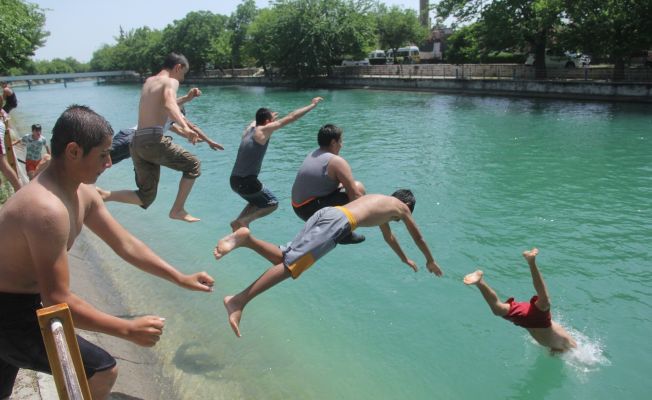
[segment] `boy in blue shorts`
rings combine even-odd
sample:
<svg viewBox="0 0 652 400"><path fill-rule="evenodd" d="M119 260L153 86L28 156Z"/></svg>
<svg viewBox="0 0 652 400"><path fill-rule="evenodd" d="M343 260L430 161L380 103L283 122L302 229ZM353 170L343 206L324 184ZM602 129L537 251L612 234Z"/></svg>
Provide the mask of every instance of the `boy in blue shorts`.
<svg viewBox="0 0 652 400"><path fill-rule="evenodd" d="M244 307L256 296L290 277L296 279L315 262L334 248L342 237L349 235L358 227L366 227L379 226L386 242L405 264L417 272L417 264L405 255L389 226L389 221L403 221L412 238L425 257L428 270L438 276L443 275L442 271L435 261L412 216L415 200L410 190L402 189L389 196L373 194L363 196L343 206L322 208L307 221L302 231L287 245L280 248L270 243L258 239L252 236L248 228L242 227L219 241L214 251L214 255L218 260L237 247L248 247L275 264L248 287L237 295L224 297L224 302L228 315L230 325L237 336L241 337L239 325Z"/></svg>

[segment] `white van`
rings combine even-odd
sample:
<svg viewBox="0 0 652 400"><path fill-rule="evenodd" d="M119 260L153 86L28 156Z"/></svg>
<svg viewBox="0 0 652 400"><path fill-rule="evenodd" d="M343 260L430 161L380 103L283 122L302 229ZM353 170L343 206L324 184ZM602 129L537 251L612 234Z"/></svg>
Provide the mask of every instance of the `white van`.
<svg viewBox="0 0 652 400"><path fill-rule="evenodd" d="M374 65L382 65L387 64L387 57L385 51L381 50L375 50L370 53L369 52L368 58L369 64Z"/></svg>
<svg viewBox="0 0 652 400"><path fill-rule="evenodd" d="M418 64L420 61L420 52L418 46L409 46L405 47L402 47L397 50L396 58L396 62L402 64ZM389 49L387 52L387 57L390 62L394 62L394 58L393 49Z"/></svg>

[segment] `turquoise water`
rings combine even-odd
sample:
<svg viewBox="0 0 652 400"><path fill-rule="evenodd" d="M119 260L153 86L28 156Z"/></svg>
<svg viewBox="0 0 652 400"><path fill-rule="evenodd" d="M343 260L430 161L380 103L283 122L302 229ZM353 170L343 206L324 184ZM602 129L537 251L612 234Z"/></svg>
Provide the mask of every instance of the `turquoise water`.
<svg viewBox="0 0 652 400"><path fill-rule="evenodd" d="M189 116L227 149L216 153L203 144L192 149L201 157L203 170L186 207L203 221L191 226L167 219L180 174L163 170L158 200L146 212L134 206L111 203L109 207L118 220L170 262L185 272L207 270L217 280L214 294L191 293L140 272L115 259L106 247L101 248L106 268L122 290L134 314L153 313L167 317L164 337L156 348L165 363L165 378L172 381L184 399L214 398L279 399L542 399L573 398L580 399L645 398L649 397L652 344L652 281L650 241L652 234L652 116L650 106L376 91L310 91L233 87L203 87L204 94L187 107ZM364 229L368 241L358 246L339 246L297 281L287 281L256 299L246 308L241 327L244 337L237 339L228 326L221 297L241 290L270 265L248 249L238 249L217 263L210 251L245 204L227 185L242 130L259 106L268 106L284 114L308 103L313 96L324 96L325 102L302 119L274 134L260 177L280 198L279 211L251 225L257 237L279 244L289 241L303 225L291 210L289 195L295 173L306 154L315 147L318 127L329 121L345 128L343 155L350 162L356 178L364 182L369 192L390 193L398 187L411 187L418 198L414 216L446 276L438 279L422 270L413 274L384 243L378 229ZM553 317L574 333L581 343L578 352L555 358L531 341L526 332L492 315L478 291L460 283L463 276L480 266L500 296L526 299L534 293L521 251L534 246L540 247L538 262L553 298ZM48 133L57 117L69 103L87 104L106 117L116 129L134 126L140 87L71 83L66 90L57 84L17 91L21 105L14 113L26 125L39 121ZM131 162L125 161L105 172L97 184L108 189L135 188ZM392 225L405 251L424 269L424 260L402 225Z"/></svg>

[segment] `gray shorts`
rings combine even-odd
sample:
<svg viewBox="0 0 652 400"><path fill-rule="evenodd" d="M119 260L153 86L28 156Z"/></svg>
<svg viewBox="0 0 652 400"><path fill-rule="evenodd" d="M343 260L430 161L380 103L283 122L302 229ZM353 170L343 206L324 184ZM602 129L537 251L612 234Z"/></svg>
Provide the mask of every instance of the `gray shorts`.
<svg viewBox="0 0 652 400"><path fill-rule="evenodd" d="M338 240L355 230L357 223L349 211L343 207L326 207L316 212L306 223L303 229L292 241L285 246L280 246L283 253L283 263L289 270L294 279L298 278L302 272L306 270L320 258L336 247Z"/></svg>

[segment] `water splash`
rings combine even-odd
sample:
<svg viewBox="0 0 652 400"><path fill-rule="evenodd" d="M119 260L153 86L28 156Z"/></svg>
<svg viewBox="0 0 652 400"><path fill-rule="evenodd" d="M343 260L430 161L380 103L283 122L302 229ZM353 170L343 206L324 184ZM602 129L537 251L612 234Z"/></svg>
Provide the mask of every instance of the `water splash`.
<svg viewBox="0 0 652 400"><path fill-rule="evenodd" d="M588 337L581 332L573 329L569 329L569 333L576 339L577 344L577 348L569 351L561 356L567 366L581 374L581 376L585 376L590 373L597 371L602 367L611 365L610 360L606 357L604 344L598 339L593 339Z"/></svg>

